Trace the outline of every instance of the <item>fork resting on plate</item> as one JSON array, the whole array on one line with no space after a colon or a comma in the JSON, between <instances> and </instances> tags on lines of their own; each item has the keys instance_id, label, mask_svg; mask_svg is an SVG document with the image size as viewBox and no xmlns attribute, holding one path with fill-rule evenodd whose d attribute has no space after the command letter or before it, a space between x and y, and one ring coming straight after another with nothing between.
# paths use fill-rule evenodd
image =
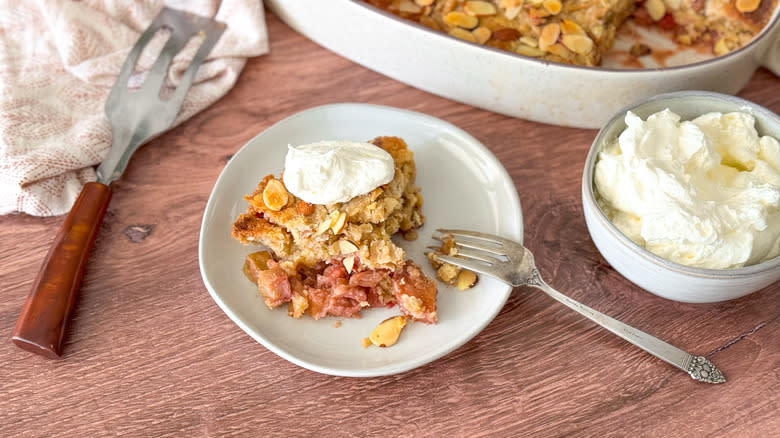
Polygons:
<instances>
[{"instance_id":1,"label":"fork resting on plate","mask_svg":"<svg viewBox=\"0 0 780 438\"><path fill-rule=\"evenodd\" d=\"M454 255L436 254L441 261L496 278L516 287L526 285L540 289L556 300L638 347L675 366L690 374L693 379L713 384L726 382L724 375L705 357L692 355L676 347L582 304L568 297L549 286L541 277L536 267L532 253L521 244L511 240L492 235L472 231L439 229L440 234L453 236L456 250ZM438 235L433 239L442 240ZM438 248L429 247L432 251Z\"/></svg>"}]
</instances>

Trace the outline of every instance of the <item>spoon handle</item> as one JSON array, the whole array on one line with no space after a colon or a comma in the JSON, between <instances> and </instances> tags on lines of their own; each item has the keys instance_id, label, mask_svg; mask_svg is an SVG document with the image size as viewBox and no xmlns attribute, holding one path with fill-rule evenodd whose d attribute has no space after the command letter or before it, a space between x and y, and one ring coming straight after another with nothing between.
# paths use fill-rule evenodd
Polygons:
<instances>
[{"instance_id":1,"label":"spoon handle","mask_svg":"<svg viewBox=\"0 0 780 438\"><path fill-rule=\"evenodd\" d=\"M84 186L72 209L64 221L34 283L32 290L24 304L12 334L12 340L17 346L49 358L58 358L61 354L66 326L74 305L91 249L101 225L111 197L110 186L92 181Z\"/></svg>"}]
</instances>

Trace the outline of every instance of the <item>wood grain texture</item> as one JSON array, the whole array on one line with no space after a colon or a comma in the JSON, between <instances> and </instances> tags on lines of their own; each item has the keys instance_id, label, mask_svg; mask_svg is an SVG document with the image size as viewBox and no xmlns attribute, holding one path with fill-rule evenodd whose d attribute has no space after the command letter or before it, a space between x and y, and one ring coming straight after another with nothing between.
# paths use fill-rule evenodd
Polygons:
<instances>
[{"instance_id":1,"label":"wood grain texture","mask_svg":"<svg viewBox=\"0 0 780 438\"><path fill-rule=\"evenodd\" d=\"M271 54L249 61L236 87L213 107L140 149L118 183L88 265L62 360L51 361L20 350L9 341L0 342L0 436L470 436L690 436L755 437L780 435L780 283L732 302L707 305L680 304L656 297L627 282L606 263L588 237L580 200L581 167L596 131L560 128L497 115L425 93L365 69L306 40L268 14ZM476 137L500 158L515 182L524 209L525 240L547 282L574 298L689 351L709 356L727 374L728 384L717 386L704 385L622 341L533 289L518 288L492 323L469 343L431 364L394 376L364 379L331 377L308 371L279 358L244 334L212 301L199 275L197 245L203 212L213 184L230 156L249 139L278 120L312 106L345 101L377 103L420 111L454 123ZM10 333L35 276L63 218L0 217L0 332ZM780 113L780 80L762 68L740 95Z\"/></svg>"}]
</instances>

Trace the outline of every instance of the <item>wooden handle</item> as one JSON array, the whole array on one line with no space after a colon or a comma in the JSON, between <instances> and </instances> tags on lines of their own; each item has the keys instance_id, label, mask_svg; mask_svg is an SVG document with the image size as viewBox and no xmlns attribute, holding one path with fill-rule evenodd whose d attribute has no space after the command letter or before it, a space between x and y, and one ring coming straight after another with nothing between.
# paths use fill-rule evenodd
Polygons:
<instances>
[{"instance_id":1,"label":"wooden handle","mask_svg":"<svg viewBox=\"0 0 780 438\"><path fill-rule=\"evenodd\" d=\"M91 249L97 235L111 197L111 187L94 181L85 185L70 212L66 218L38 274L31 292L24 304L12 334L12 341L20 347L49 358L58 358L61 354L64 334L68 320L72 311Z\"/></svg>"}]
</instances>

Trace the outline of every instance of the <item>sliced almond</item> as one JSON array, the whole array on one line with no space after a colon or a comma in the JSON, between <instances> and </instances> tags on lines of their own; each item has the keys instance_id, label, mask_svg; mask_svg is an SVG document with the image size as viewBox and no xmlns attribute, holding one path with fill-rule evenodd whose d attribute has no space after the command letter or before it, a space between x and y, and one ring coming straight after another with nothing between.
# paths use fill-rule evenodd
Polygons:
<instances>
[{"instance_id":1,"label":"sliced almond","mask_svg":"<svg viewBox=\"0 0 780 438\"><path fill-rule=\"evenodd\" d=\"M343 229L346 222L346 218L347 216L345 212L340 212L332 222L331 229L335 235L339 234Z\"/></svg>"},{"instance_id":2,"label":"sliced almond","mask_svg":"<svg viewBox=\"0 0 780 438\"><path fill-rule=\"evenodd\" d=\"M481 44L485 44L491 37L492 33L490 29L484 26L480 26L472 31L472 33L477 43Z\"/></svg>"},{"instance_id":3,"label":"sliced almond","mask_svg":"<svg viewBox=\"0 0 780 438\"><path fill-rule=\"evenodd\" d=\"M448 32L448 34L454 37L467 41L477 43L475 36L468 30L457 27L455 27Z\"/></svg>"},{"instance_id":4,"label":"sliced almond","mask_svg":"<svg viewBox=\"0 0 780 438\"><path fill-rule=\"evenodd\" d=\"M417 3L410 0L401 0L398 6L399 12L414 14L418 14L422 12L422 7Z\"/></svg>"},{"instance_id":5,"label":"sliced almond","mask_svg":"<svg viewBox=\"0 0 780 438\"><path fill-rule=\"evenodd\" d=\"M514 20L520 13L522 10L522 3L520 6L508 7L505 9L504 14L505 17L510 20Z\"/></svg>"},{"instance_id":6,"label":"sliced almond","mask_svg":"<svg viewBox=\"0 0 780 438\"><path fill-rule=\"evenodd\" d=\"M553 15L549 12L540 4L539 7L533 7L529 8L529 14L533 19L535 16L535 19L540 20L547 17Z\"/></svg>"},{"instance_id":7,"label":"sliced almond","mask_svg":"<svg viewBox=\"0 0 780 438\"><path fill-rule=\"evenodd\" d=\"M459 274L457 280L456 287L462 291L472 287L477 283L477 277L475 273L469 270L463 269Z\"/></svg>"},{"instance_id":8,"label":"sliced almond","mask_svg":"<svg viewBox=\"0 0 780 438\"><path fill-rule=\"evenodd\" d=\"M270 210L279 211L287 204L289 198L288 193L282 182L276 179L270 179L263 191L262 197L265 204Z\"/></svg>"},{"instance_id":9,"label":"sliced almond","mask_svg":"<svg viewBox=\"0 0 780 438\"><path fill-rule=\"evenodd\" d=\"M373 345L370 339L371 338L365 337L367 338L362 338L361 342L361 346L364 348L366 348L372 345Z\"/></svg>"},{"instance_id":10,"label":"sliced almond","mask_svg":"<svg viewBox=\"0 0 780 438\"><path fill-rule=\"evenodd\" d=\"M581 35L585 35L585 31L576 22L566 19L560 21L561 33L565 35L577 34Z\"/></svg>"},{"instance_id":11,"label":"sliced almond","mask_svg":"<svg viewBox=\"0 0 780 438\"><path fill-rule=\"evenodd\" d=\"M573 56L572 52L560 43L557 43L547 48L547 52L551 53L558 56L563 59L568 60L572 58Z\"/></svg>"},{"instance_id":12,"label":"sliced almond","mask_svg":"<svg viewBox=\"0 0 780 438\"><path fill-rule=\"evenodd\" d=\"M548 11L552 15L556 15L560 13L562 9L562 4L560 0L544 0L542 4L543 8Z\"/></svg>"},{"instance_id":13,"label":"sliced almond","mask_svg":"<svg viewBox=\"0 0 780 438\"><path fill-rule=\"evenodd\" d=\"M528 46L521 44L515 50L515 52L521 55L532 57L542 57L545 52L535 47Z\"/></svg>"},{"instance_id":14,"label":"sliced almond","mask_svg":"<svg viewBox=\"0 0 780 438\"><path fill-rule=\"evenodd\" d=\"M433 4L434 0L415 0L415 3L420 6L424 7L426 6L431 6L429 5Z\"/></svg>"},{"instance_id":15,"label":"sliced almond","mask_svg":"<svg viewBox=\"0 0 780 438\"><path fill-rule=\"evenodd\" d=\"M385 320L382 322L370 333L369 338L372 344L379 347L386 347L394 345L397 341L401 333L407 322L406 316L396 316Z\"/></svg>"},{"instance_id":16,"label":"sliced almond","mask_svg":"<svg viewBox=\"0 0 780 438\"><path fill-rule=\"evenodd\" d=\"M681 0L664 0L664 1L666 5L667 9L675 10L679 9L681 2ZM759 0L756 0L757 4Z\"/></svg>"},{"instance_id":17,"label":"sliced almond","mask_svg":"<svg viewBox=\"0 0 780 438\"><path fill-rule=\"evenodd\" d=\"M557 42L560 35L560 27L558 23L550 23L545 26L542 30L538 41L539 49L546 50Z\"/></svg>"},{"instance_id":18,"label":"sliced almond","mask_svg":"<svg viewBox=\"0 0 780 438\"><path fill-rule=\"evenodd\" d=\"M334 216L335 215L331 214L324 220L320 224L317 229L316 234L319 235L325 233L331 226L333 222Z\"/></svg>"},{"instance_id":19,"label":"sliced almond","mask_svg":"<svg viewBox=\"0 0 780 438\"><path fill-rule=\"evenodd\" d=\"M475 1L466 1L463 6L463 11L469 15L479 17L488 16L492 16L496 14L497 10L494 4L486 1Z\"/></svg>"},{"instance_id":20,"label":"sliced almond","mask_svg":"<svg viewBox=\"0 0 780 438\"><path fill-rule=\"evenodd\" d=\"M442 31L441 27L440 26L433 18L426 16L421 16L420 19L420 24L437 31Z\"/></svg>"},{"instance_id":21,"label":"sliced almond","mask_svg":"<svg viewBox=\"0 0 780 438\"><path fill-rule=\"evenodd\" d=\"M351 274L352 270L354 266L355 259L354 256L349 256L344 258L342 262L348 274Z\"/></svg>"},{"instance_id":22,"label":"sliced almond","mask_svg":"<svg viewBox=\"0 0 780 438\"><path fill-rule=\"evenodd\" d=\"M520 38L520 42L528 46L534 47L538 47L538 41L536 38L529 36L523 36Z\"/></svg>"},{"instance_id":23,"label":"sliced almond","mask_svg":"<svg viewBox=\"0 0 780 438\"><path fill-rule=\"evenodd\" d=\"M561 41L564 46L573 52L582 55L587 55L592 51L594 47L594 43L588 36L584 35L578 35L566 35L562 36Z\"/></svg>"},{"instance_id":24,"label":"sliced almond","mask_svg":"<svg viewBox=\"0 0 780 438\"><path fill-rule=\"evenodd\" d=\"M666 6L663 0L648 0L644 2L644 6L653 21L657 22L661 20L665 16L666 12Z\"/></svg>"},{"instance_id":25,"label":"sliced almond","mask_svg":"<svg viewBox=\"0 0 780 438\"><path fill-rule=\"evenodd\" d=\"M351 254L357 252L359 249L355 244L349 241L345 240L340 240L339 243L339 247L342 255L343 254Z\"/></svg>"},{"instance_id":26,"label":"sliced almond","mask_svg":"<svg viewBox=\"0 0 780 438\"><path fill-rule=\"evenodd\" d=\"M738 11L742 13L747 13L752 12L756 10L760 4L760 0L736 0L735 6Z\"/></svg>"},{"instance_id":27,"label":"sliced almond","mask_svg":"<svg viewBox=\"0 0 780 438\"><path fill-rule=\"evenodd\" d=\"M443 19L445 23L465 29L471 30L478 26L479 20L477 17L465 14L465 13L457 11L453 11L446 14Z\"/></svg>"}]
</instances>

